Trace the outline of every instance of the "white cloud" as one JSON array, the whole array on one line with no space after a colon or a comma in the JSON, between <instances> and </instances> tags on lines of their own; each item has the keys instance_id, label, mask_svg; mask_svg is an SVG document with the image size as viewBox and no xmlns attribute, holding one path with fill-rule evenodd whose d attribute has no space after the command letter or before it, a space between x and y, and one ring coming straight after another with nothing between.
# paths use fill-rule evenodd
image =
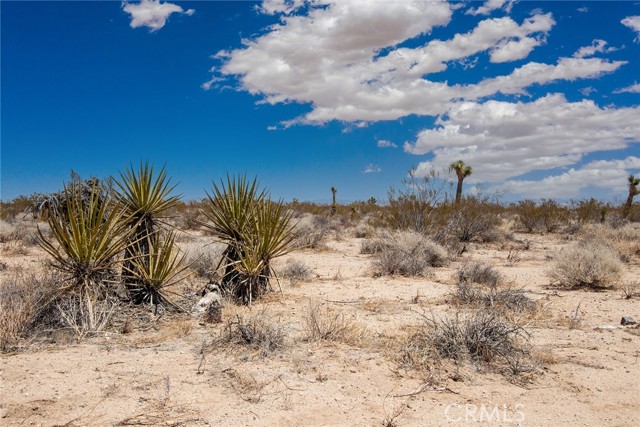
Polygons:
<instances>
[{"instance_id":1,"label":"white cloud","mask_svg":"<svg viewBox=\"0 0 640 427\"><path fill-rule=\"evenodd\" d=\"M304 0L264 0L260 6L260 10L264 13L271 15L280 13L289 14L293 12L299 8L304 4Z\"/></svg>"},{"instance_id":2,"label":"white cloud","mask_svg":"<svg viewBox=\"0 0 640 427\"><path fill-rule=\"evenodd\" d=\"M636 42L640 42L640 15L636 15L638 16L630 16L625 18L620 22L624 25L630 28L637 33L637 35L635 39Z\"/></svg>"},{"instance_id":3,"label":"white cloud","mask_svg":"<svg viewBox=\"0 0 640 427\"><path fill-rule=\"evenodd\" d=\"M364 174L374 173L378 173L382 172L382 169L380 167L380 166L374 164L370 164L361 172Z\"/></svg>"},{"instance_id":4,"label":"white cloud","mask_svg":"<svg viewBox=\"0 0 640 427\"><path fill-rule=\"evenodd\" d=\"M589 8L587 7L580 7L576 10L579 12L583 13L587 13L589 10Z\"/></svg>"},{"instance_id":5,"label":"white cloud","mask_svg":"<svg viewBox=\"0 0 640 427\"><path fill-rule=\"evenodd\" d=\"M540 85L556 81L574 81L579 79L596 78L602 75L616 70L628 62L622 61L615 61L611 62L600 58L560 58L556 65L533 62L528 63L521 67L517 68L509 75L486 79L475 85L467 85L462 92L465 98L471 100L499 93L506 94L526 94L525 89L535 84Z\"/></svg>"},{"instance_id":6,"label":"white cloud","mask_svg":"<svg viewBox=\"0 0 640 427\"><path fill-rule=\"evenodd\" d=\"M591 162L579 168L572 168L562 174L550 176L537 181L525 180L508 181L505 185L510 192L532 198L566 198L578 196L583 188L594 187L609 190L613 194L625 194L627 186L627 177L634 170L640 169L640 158L631 156L621 160L603 160Z\"/></svg>"},{"instance_id":7,"label":"white cloud","mask_svg":"<svg viewBox=\"0 0 640 427\"><path fill-rule=\"evenodd\" d=\"M465 13L471 15L488 15L495 10L502 9L504 8L507 13L510 13L512 7L515 0L487 0L481 7L468 9Z\"/></svg>"},{"instance_id":8,"label":"white cloud","mask_svg":"<svg viewBox=\"0 0 640 427\"><path fill-rule=\"evenodd\" d=\"M436 122L436 127L419 132L416 142L404 144L406 152L420 155L432 153L434 158L423 165L423 169L445 167L455 160L461 159L474 168L474 174L468 179L472 182L485 182L496 183L531 172L571 166L580 161L585 154L603 151L622 149L640 141L640 107L618 108L600 108L593 101L568 102L562 94L553 94L528 103L521 102L515 103L494 101L480 102L463 102L454 106L445 117L440 117Z\"/></svg>"},{"instance_id":9,"label":"white cloud","mask_svg":"<svg viewBox=\"0 0 640 427\"><path fill-rule=\"evenodd\" d=\"M382 148L397 148L398 146L398 145L387 140L378 140L377 143L377 147Z\"/></svg>"},{"instance_id":10,"label":"white cloud","mask_svg":"<svg viewBox=\"0 0 640 427\"><path fill-rule=\"evenodd\" d=\"M589 86L579 90L582 95L586 97L588 97L593 93L597 92L597 91L594 87L590 86Z\"/></svg>"},{"instance_id":11,"label":"white cloud","mask_svg":"<svg viewBox=\"0 0 640 427\"><path fill-rule=\"evenodd\" d=\"M446 112L452 100L466 98L468 93L488 96L486 85L476 92L467 86L429 80L428 75L446 70L450 62L473 63L475 55L488 51L491 61L502 62L522 59L545 40L545 34L556 24L551 14L536 14L519 24L509 17L482 20L470 31L447 40L428 40L415 48L395 47L401 43L429 33L434 27L449 24L453 8L449 3L418 0L387 1L353 0L324 0L317 3L308 3L307 15L285 15L263 35L255 39L245 40L243 48L220 52L215 56L222 64L214 70L214 75L239 78L240 89L262 97L261 102L273 104L295 102L312 105L312 112L283 124L290 125L299 123L320 124L333 120L349 122L391 120L413 114L434 116ZM493 86L494 94L500 88Z\"/></svg>"},{"instance_id":12,"label":"white cloud","mask_svg":"<svg viewBox=\"0 0 640 427\"><path fill-rule=\"evenodd\" d=\"M169 16L174 13L181 13L190 16L196 11L192 8L185 11L182 7L168 2L162 3L158 0L143 0L138 3L123 2L122 7L125 12L131 15L131 28L147 27L152 31L156 31L164 27Z\"/></svg>"},{"instance_id":13,"label":"white cloud","mask_svg":"<svg viewBox=\"0 0 640 427\"><path fill-rule=\"evenodd\" d=\"M613 47L607 47L607 42L603 40L599 39L594 39L591 46L581 47L574 55L574 57L579 58L583 58L592 56L597 53L609 53L618 50L617 48Z\"/></svg>"},{"instance_id":14,"label":"white cloud","mask_svg":"<svg viewBox=\"0 0 640 427\"><path fill-rule=\"evenodd\" d=\"M640 93L640 84L636 82L636 83L627 87L616 90L614 93Z\"/></svg>"}]
</instances>

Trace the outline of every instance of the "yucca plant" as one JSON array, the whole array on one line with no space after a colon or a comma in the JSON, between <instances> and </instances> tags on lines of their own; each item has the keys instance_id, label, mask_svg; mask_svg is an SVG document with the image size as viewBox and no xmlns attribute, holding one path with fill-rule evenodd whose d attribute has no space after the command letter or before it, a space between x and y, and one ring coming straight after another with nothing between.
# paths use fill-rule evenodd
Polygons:
<instances>
[{"instance_id":1,"label":"yucca plant","mask_svg":"<svg viewBox=\"0 0 640 427\"><path fill-rule=\"evenodd\" d=\"M52 266L63 273L65 280L59 292L64 295L78 307L77 314L73 319L74 327L80 332L96 330L106 324L96 310L98 301L103 301L110 298L109 285L113 282L120 254L127 245L129 238L129 231L125 214L113 204L98 183L94 182L88 195L84 186L75 181L61 191L60 208L49 208L46 217L51 230L51 238L47 237L38 227L37 243L53 258Z\"/></svg>"},{"instance_id":2,"label":"yucca plant","mask_svg":"<svg viewBox=\"0 0 640 427\"><path fill-rule=\"evenodd\" d=\"M155 244L154 240L158 235L157 230L167 212L179 203L180 195L170 195L176 186L171 184L164 167L155 175L154 168L146 162L141 163L137 171L131 166L120 174L120 180L116 180L117 191L116 198L118 202L129 216L128 225L133 231L125 252L125 261L123 273L127 278L126 282L130 289L129 284L142 281L134 273L134 266L133 259L137 260L136 265L149 261L150 247ZM143 302L132 298L134 302L139 303Z\"/></svg>"},{"instance_id":3,"label":"yucca plant","mask_svg":"<svg viewBox=\"0 0 640 427\"><path fill-rule=\"evenodd\" d=\"M270 289L270 279L275 276L271 266L272 259L287 253L294 236L292 232L291 214L281 201L276 202L269 200L266 190L260 190L257 180L248 181L245 175L236 178L227 176L226 183L221 181L220 186L213 184L213 195L208 194L204 207L204 214L210 222L204 224L219 239L228 245L221 261L225 270L221 285L223 290L230 293L239 301L248 304Z\"/></svg>"},{"instance_id":4,"label":"yucca plant","mask_svg":"<svg viewBox=\"0 0 640 427\"><path fill-rule=\"evenodd\" d=\"M125 267L126 272L137 280L135 284L131 284L129 289L133 300L154 306L163 305L170 305L180 309L168 296L172 292L168 289L186 277L187 264L185 260L185 254L180 252L175 243L175 232L169 232L166 236L154 237L151 241L148 256L144 258L135 256Z\"/></svg>"}]
</instances>

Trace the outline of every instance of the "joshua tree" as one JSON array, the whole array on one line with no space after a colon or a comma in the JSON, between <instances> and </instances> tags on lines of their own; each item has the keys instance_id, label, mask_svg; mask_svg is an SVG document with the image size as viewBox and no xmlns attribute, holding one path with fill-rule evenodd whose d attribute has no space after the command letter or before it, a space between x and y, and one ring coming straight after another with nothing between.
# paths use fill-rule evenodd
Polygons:
<instances>
[{"instance_id":1,"label":"joshua tree","mask_svg":"<svg viewBox=\"0 0 640 427\"><path fill-rule=\"evenodd\" d=\"M628 179L629 187L629 192L628 197L623 208L622 216L625 218L629 215L633 201L633 199L636 195L640 194L640 190L638 189L638 185L640 185L640 178L637 178L633 175L629 175Z\"/></svg>"},{"instance_id":2,"label":"joshua tree","mask_svg":"<svg viewBox=\"0 0 640 427\"><path fill-rule=\"evenodd\" d=\"M331 188L332 196L331 215L335 215L337 210L336 197L337 190L336 188L332 186Z\"/></svg>"},{"instance_id":3,"label":"joshua tree","mask_svg":"<svg viewBox=\"0 0 640 427\"><path fill-rule=\"evenodd\" d=\"M462 160L457 160L450 165L450 168L455 171L458 179L456 191L455 203L459 203L461 199L462 195L462 188L464 179L472 174L472 168L464 163Z\"/></svg>"}]
</instances>

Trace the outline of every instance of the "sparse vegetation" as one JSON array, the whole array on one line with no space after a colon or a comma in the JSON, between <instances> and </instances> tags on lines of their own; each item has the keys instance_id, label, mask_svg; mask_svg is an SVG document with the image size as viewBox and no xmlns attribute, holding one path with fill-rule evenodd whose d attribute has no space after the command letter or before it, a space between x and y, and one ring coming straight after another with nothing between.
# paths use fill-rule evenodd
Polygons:
<instances>
[{"instance_id":1,"label":"sparse vegetation","mask_svg":"<svg viewBox=\"0 0 640 427\"><path fill-rule=\"evenodd\" d=\"M448 261L448 256L446 250L441 246L422 235L415 232L406 231L402 232L397 232L391 235L388 242L380 244L381 250L375 253L374 268L375 274L380 275L424 276L428 274L431 268L446 265Z\"/></svg>"},{"instance_id":2,"label":"sparse vegetation","mask_svg":"<svg viewBox=\"0 0 640 427\"><path fill-rule=\"evenodd\" d=\"M623 265L616 253L607 246L593 242L584 244L573 245L563 250L557 255L553 265L548 272L553 285L570 289L582 287L596 289L609 287L617 284L621 276Z\"/></svg>"}]
</instances>

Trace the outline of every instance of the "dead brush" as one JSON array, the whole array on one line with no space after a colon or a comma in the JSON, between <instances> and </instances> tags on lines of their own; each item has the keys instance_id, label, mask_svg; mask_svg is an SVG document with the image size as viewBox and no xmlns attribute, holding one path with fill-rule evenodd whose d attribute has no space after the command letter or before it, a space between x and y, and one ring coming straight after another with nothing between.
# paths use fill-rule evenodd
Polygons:
<instances>
[{"instance_id":1,"label":"dead brush","mask_svg":"<svg viewBox=\"0 0 640 427\"><path fill-rule=\"evenodd\" d=\"M502 274L491 265L487 263L477 262L465 263L455 272L455 278L458 283L474 283L487 286L491 288L497 288L504 280Z\"/></svg>"},{"instance_id":2,"label":"dead brush","mask_svg":"<svg viewBox=\"0 0 640 427\"><path fill-rule=\"evenodd\" d=\"M356 346L362 343L365 338L365 328L356 322L352 317L346 316L343 312L334 310L317 303L310 303L308 310L305 316L305 331L307 340L312 341L321 341L338 342Z\"/></svg>"},{"instance_id":3,"label":"dead brush","mask_svg":"<svg viewBox=\"0 0 640 427\"><path fill-rule=\"evenodd\" d=\"M266 357L276 351L286 348L287 344L287 338L289 334L284 324L279 321L275 321L265 309L261 311L249 316L236 315L236 318L228 320L219 339L217 340L216 344L229 344L239 346L246 346L257 352L258 356L262 358Z\"/></svg>"},{"instance_id":4,"label":"dead brush","mask_svg":"<svg viewBox=\"0 0 640 427\"><path fill-rule=\"evenodd\" d=\"M61 282L60 278L52 272L46 272L40 275L23 273L15 273L2 281L0 285L0 351L9 351L17 349L21 340L26 337L41 323L46 322L46 318Z\"/></svg>"},{"instance_id":5,"label":"dead brush","mask_svg":"<svg viewBox=\"0 0 640 427\"><path fill-rule=\"evenodd\" d=\"M516 289L509 287L500 287L504 281L503 276L489 264L479 263L462 265L453 276L457 281L456 290L453 294L453 298L456 303L463 305L470 305L477 308L485 307L494 309L507 317L524 314L533 314L538 308L536 302L529 298L523 289Z\"/></svg>"},{"instance_id":6,"label":"dead brush","mask_svg":"<svg viewBox=\"0 0 640 427\"><path fill-rule=\"evenodd\" d=\"M426 332L422 332L426 339L425 345L432 348L443 358L450 359L458 363L468 360L476 364L484 365L495 368L503 374L513 377L532 372L537 368L537 364L531 355L528 347L529 333L518 325L506 321L495 310L483 308L474 313L462 316L458 313L454 316L438 319L434 317L425 317L425 324Z\"/></svg>"},{"instance_id":7,"label":"dead brush","mask_svg":"<svg viewBox=\"0 0 640 427\"><path fill-rule=\"evenodd\" d=\"M375 254L373 266L376 275L381 276L385 275L390 276L398 275L403 276L426 276L431 268L443 266L448 263L448 254L444 248L421 234L415 232L406 231L393 234L381 251Z\"/></svg>"},{"instance_id":8,"label":"dead brush","mask_svg":"<svg viewBox=\"0 0 640 427\"><path fill-rule=\"evenodd\" d=\"M635 281L637 282L634 282L628 283L623 286L623 297L626 299L636 298L640 298L640 282Z\"/></svg>"},{"instance_id":9,"label":"dead brush","mask_svg":"<svg viewBox=\"0 0 640 427\"><path fill-rule=\"evenodd\" d=\"M547 272L552 284L562 288L571 289L583 287L594 289L600 289L616 285L621 276L623 265L616 253L606 245L593 242L588 242L583 244L570 246L558 254L553 265Z\"/></svg>"},{"instance_id":10,"label":"dead brush","mask_svg":"<svg viewBox=\"0 0 640 427\"><path fill-rule=\"evenodd\" d=\"M281 277L289 280L293 284L303 281L308 280L312 276L312 272L311 268L304 263L300 261L294 261L287 264L284 268L281 273Z\"/></svg>"}]
</instances>

